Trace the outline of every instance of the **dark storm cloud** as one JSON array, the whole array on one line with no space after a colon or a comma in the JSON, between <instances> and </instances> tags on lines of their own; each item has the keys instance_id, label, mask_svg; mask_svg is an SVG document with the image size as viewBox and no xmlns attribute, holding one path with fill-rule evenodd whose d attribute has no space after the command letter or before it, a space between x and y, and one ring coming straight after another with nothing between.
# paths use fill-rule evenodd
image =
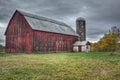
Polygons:
<instances>
[{"instance_id":1,"label":"dark storm cloud","mask_svg":"<svg viewBox=\"0 0 120 80\"><path fill-rule=\"evenodd\" d=\"M75 22L76 18L80 17L84 17L86 19L87 35L87 39L93 41L95 41L99 39L103 34L108 33L108 32L110 28L111 27L115 25L120 26L120 9L119 11L120 4L120 0L36 0L32 1L28 0L0 0L0 26L5 27L7 26L8 22L10 19L15 10L18 9L26 11L42 16L48 17L53 19L62 21L66 23L71 26L72 26L73 29L75 29Z\"/></svg>"}]
</instances>

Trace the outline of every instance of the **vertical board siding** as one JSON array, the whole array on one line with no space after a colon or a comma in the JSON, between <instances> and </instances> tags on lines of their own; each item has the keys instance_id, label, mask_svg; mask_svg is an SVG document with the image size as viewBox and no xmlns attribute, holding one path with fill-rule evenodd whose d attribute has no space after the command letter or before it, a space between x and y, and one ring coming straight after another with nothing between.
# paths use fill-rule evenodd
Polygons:
<instances>
[{"instance_id":1,"label":"vertical board siding","mask_svg":"<svg viewBox=\"0 0 120 80\"><path fill-rule=\"evenodd\" d=\"M73 46L72 46L74 42L78 40L78 37L74 36L72 36L60 34L48 32L39 31L35 30L34 33L34 51L37 52L65 52L72 51Z\"/></svg>"}]
</instances>

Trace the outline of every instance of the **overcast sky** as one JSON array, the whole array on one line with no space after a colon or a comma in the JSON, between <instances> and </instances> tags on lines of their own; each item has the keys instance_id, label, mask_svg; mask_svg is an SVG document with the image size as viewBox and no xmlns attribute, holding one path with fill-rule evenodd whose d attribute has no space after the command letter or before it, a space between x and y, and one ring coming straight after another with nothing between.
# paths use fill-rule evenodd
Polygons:
<instances>
[{"instance_id":1,"label":"overcast sky","mask_svg":"<svg viewBox=\"0 0 120 80\"><path fill-rule=\"evenodd\" d=\"M3 36L5 30L11 17L15 11L17 9L21 10L42 16L50 18L56 20L61 21L69 25L75 30L76 25L75 24L76 18L81 17L85 18L86 22L87 36L87 40L90 41L97 41L104 35L102 34L108 33L109 29L113 26L120 26L120 0L0 0L0 31L3 31L1 32L0 33L0 44L3 43L4 45L4 40L5 40Z\"/></svg>"}]
</instances>

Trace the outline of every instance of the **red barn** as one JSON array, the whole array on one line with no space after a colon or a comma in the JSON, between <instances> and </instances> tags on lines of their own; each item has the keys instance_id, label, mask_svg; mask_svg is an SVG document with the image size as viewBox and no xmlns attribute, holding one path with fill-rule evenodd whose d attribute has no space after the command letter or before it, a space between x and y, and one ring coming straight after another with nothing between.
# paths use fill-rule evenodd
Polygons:
<instances>
[{"instance_id":1,"label":"red barn","mask_svg":"<svg viewBox=\"0 0 120 80\"><path fill-rule=\"evenodd\" d=\"M72 51L73 46L72 46L78 39L78 34L69 26L62 22L57 21L43 17L27 13L22 11L16 10L11 19L9 23L5 33L6 37L6 52L18 53L40 52L68 52Z\"/></svg>"}]
</instances>

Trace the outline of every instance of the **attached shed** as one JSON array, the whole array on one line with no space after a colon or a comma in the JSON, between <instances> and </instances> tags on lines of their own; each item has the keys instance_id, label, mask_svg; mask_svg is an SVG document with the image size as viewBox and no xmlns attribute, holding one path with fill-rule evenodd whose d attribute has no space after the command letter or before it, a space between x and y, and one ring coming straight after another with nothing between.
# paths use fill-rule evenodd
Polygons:
<instances>
[{"instance_id":1,"label":"attached shed","mask_svg":"<svg viewBox=\"0 0 120 80\"><path fill-rule=\"evenodd\" d=\"M35 15L28 13L22 11L16 10L11 19L9 23L5 33L6 37L6 52L13 53L18 53L41 52L68 52L72 51L73 43L75 43L78 39L78 34L69 26L62 22L54 20L40 16Z\"/></svg>"},{"instance_id":2,"label":"attached shed","mask_svg":"<svg viewBox=\"0 0 120 80\"><path fill-rule=\"evenodd\" d=\"M73 51L78 52L89 52L90 50L90 42L86 41L76 41L73 45Z\"/></svg>"}]
</instances>

